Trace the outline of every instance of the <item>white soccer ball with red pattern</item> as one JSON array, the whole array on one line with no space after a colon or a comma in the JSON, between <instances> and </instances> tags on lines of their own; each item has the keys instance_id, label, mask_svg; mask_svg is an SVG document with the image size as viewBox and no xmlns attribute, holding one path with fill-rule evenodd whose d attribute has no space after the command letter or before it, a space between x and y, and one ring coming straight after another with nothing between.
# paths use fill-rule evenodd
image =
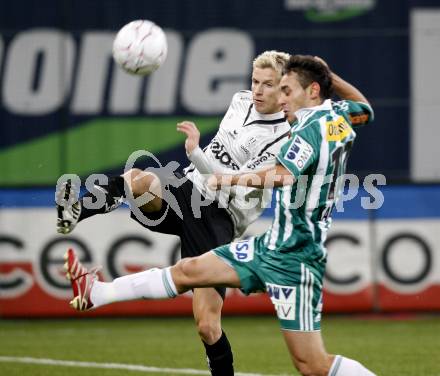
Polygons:
<instances>
[{"instance_id":1,"label":"white soccer ball with red pattern","mask_svg":"<svg viewBox=\"0 0 440 376\"><path fill-rule=\"evenodd\" d=\"M167 55L167 42L165 34L161 27L160 27L153 22L148 20L137 20L129 23L120 29L115 38L113 45L113 58L117 64L129 73L139 75L147 75L158 69L165 60Z\"/></svg>"}]
</instances>

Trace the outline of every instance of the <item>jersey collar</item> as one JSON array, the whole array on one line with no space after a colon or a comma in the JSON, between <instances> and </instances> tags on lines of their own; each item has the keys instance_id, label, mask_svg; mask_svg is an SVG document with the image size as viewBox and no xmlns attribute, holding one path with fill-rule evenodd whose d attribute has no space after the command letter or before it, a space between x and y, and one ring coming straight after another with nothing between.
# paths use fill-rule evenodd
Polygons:
<instances>
[{"instance_id":1,"label":"jersey collar","mask_svg":"<svg viewBox=\"0 0 440 376\"><path fill-rule=\"evenodd\" d=\"M296 111L295 113L298 123L301 123L312 114L318 111L328 111L332 109L331 101L330 99L326 99L321 105L315 106L314 107L302 108Z\"/></svg>"},{"instance_id":2,"label":"jersey collar","mask_svg":"<svg viewBox=\"0 0 440 376\"><path fill-rule=\"evenodd\" d=\"M282 121L285 120L285 116L283 111L278 112L273 114L263 114L256 111L253 104L251 104L247 115L243 124L243 126L247 126L252 124L255 123L277 123Z\"/></svg>"}]
</instances>

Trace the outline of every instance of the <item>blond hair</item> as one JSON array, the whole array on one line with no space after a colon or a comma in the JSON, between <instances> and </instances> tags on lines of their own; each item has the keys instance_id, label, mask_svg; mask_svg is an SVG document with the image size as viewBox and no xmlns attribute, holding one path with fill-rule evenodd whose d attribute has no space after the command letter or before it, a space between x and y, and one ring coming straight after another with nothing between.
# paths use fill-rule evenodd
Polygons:
<instances>
[{"instance_id":1,"label":"blond hair","mask_svg":"<svg viewBox=\"0 0 440 376\"><path fill-rule=\"evenodd\" d=\"M283 73L283 70L288 61L290 57L288 53L272 50L270 51L266 51L262 53L255 58L253 62L253 68L258 68L262 69L267 68L271 68L278 73L280 79Z\"/></svg>"}]
</instances>

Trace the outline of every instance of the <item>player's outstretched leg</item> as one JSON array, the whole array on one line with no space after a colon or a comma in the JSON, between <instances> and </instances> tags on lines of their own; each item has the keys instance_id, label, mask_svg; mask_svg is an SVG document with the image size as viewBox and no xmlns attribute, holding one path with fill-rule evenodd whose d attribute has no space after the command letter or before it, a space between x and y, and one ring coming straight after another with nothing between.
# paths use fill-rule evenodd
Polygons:
<instances>
[{"instance_id":1,"label":"player's outstretched leg","mask_svg":"<svg viewBox=\"0 0 440 376\"><path fill-rule=\"evenodd\" d=\"M91 191L75 202L75 199L78 195L79 188L72 185L70 180L58 187L56 192L57 204L57 231L63 234L67 234L73 231L77 223L96 214L100 214L109 212L115 209L121 205L125 196L124 189L124 178L120 176L116 176L109 179L108 185L95 185L95 189L99 190L101 194L105 195L105 200L99 208L90 208L84 205L84 200L89 198L92 202L96 201L96 197Z\"/></svg>"},{"instance_id":2,"label":"player's outstretched leg","mask_svg":"<svg viewBox=\"0 0 440 376\"><path fill-rule=\"evenodd\" d=\"M161 269L156 268L120 277L108 283L98 281L96 277L97 268L87 270L81 263L73 250L69 250L66 256L66 275L72 282L74 301L78 301L82 304L71 305L76 309L84 310L98 307L116 302L140 299L163 299L172 298L189 290L194 287L206 287L214 285L222 285L234 287L240 287L240 281L235 271L211 252L206 253L198 257L183 259L173 266Z\"/></svg>"},{"instance_id":3,"label":"player's outstretched leg","mask_svg":"<svg viewBox=\"0 0 440 376\"><path fill-rule=\"evenodd\" d=\"M97 272L100 268L96 267L89 270L83 266L75 252L70 248L65 255L65 262L64 266L66 274L66 278L71 281L71 285L73 294L73 298L70 304L73 308L79 311L84 311L97 308L111 303L141 299L163 299L176 297L178 293L171 274L170 267L162 269L155 268L117 278L111 282L102 282L98 280ZM188 288L179 292L185 292Z\"/></svg>"}]
</instances>

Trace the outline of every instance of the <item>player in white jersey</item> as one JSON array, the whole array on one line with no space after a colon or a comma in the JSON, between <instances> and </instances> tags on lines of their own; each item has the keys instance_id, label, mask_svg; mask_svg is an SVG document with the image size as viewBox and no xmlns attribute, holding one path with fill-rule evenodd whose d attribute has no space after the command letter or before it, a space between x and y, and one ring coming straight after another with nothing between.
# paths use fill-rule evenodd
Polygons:
<instances>
[{"instance_id":1,"label":"player in white jersey","mask_svg":"<svg viewBox=\"0 0 440 376\"><path fill-rule=\"evenodd\" d=\"M321 226L328 224L332 209L342 190L336 179L345 173L348 150L355 138L354 126L368 123L373 117L372 109L360 91L330 71L325 63L310 56L295 55L290 58L281 81L280 105L293 125L290 138L277 156L279 163L274 166L251 173L227 176L227 185L240 185L260 188L268 185L277 186L277 203L273 223L266 234L219 247L198 257L181 260L174 266L163 269L151 269L131 276L133 283L141 279L135 298L157 299L175 296L195 287L222 286L240 287L246 294L257 291L267 291L275 307L285 341L295 366L302 375L313 376L374 376L374 374L357 361L342 356L327 354L320 331L322 284L326 261ZM111 284L97 281L94 270L88 271L80 265L74 252L70 249L66 256L66 270L73 280L74 303L79 305L100 304L94 297L95 290L111 288ZM345 101L335 103L330 100L332 80L335 92ZM225 175L208 180L211 187L219 188ZM295 197L304 193L306 200L297 206Z\"/></svg>"},{"instance_id":2,"label":"player in white jersey","mask_svg":"<svg viewBox=\"0 0 440 376\"><path fill-rule=\"evenodd\" d=\"M265 166L274 165L276 155L284 142L290 129L283 116L279 112L271 114L257 112L258 98L257 96L254 103L252 91L244 90L235 94L215 136L203 152L197 145L189 154L189 158L192 164L185 169L186 177L190 179L199 192L206 198L216 200L225 205L233 220L236 236L240 236L248 226L258 217L271 200L271 189L242 188L238 191L228 189L220 190L218 194L206 188L206 176L215 173L237 173L248 172ZM188 122L179 124L179 130L187 132L190 138L195 129L195 124ZM259 204L245 206L249 198L257 200Z\"/></svg>"},{"instance_id":3,"label":"player in white jersey","mask_svg":"<svg viewBox=\"0 0 440 376\"><path fill-rule=\"evenodd\" d=\"M288 54L268 50L253 61L252 90L239 92L234 95L230 105L220 124L218 132L203 152L199 146L199 133L195 124L187 121L178 124L178 130L186 134L185 149L192 164L184 170L185 177L164 175L163 170L156 173L132 169L122 176L110 178L108 185L96 187L106 194L106 204L101 209L90 209L83 205L84 198L71 205L58 205L58 232L70 233L77 223L95 214L108 212L114 209L126 198L140 198L149 195L140 207L134 207L131 200L131 217L150 230L180 236L182 258L199 255L208 250L230 242L244 231L247 226L258 217L271 200L271 189L249 188L245 187L221 190L217 197L213 191L206 190L206 174L221 173L242 173L266 166L275 165L276 157L290 130L290 126L278 102L280 91L278 86ZM233 376L233 359L230 345L221 327L221 317L225 288L221 287L214 289L193 289L193 310L199 334L205 346L212 375ZM139 287L133 287L130 275L116 279L112 285L116 292L108 295L109 288L99 291L95 289L94 296L101 303L131 297ZM69 184L62 186L58 193L68 204L71 188ZM93 308L93 303L85 305L75 305L75 309L82 310ZM137 280L136 285L142 285L142 281ZM88 198L94 193L87 193Z\"/></svg>"}]
</instances>

